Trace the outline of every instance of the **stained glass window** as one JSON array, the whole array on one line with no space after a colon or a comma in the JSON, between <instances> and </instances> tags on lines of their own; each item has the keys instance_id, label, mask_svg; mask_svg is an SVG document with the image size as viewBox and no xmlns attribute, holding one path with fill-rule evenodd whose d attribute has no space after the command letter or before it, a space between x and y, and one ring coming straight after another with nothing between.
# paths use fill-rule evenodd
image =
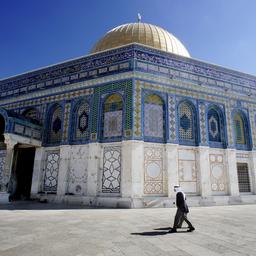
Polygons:
<instances>
[{"instance_id":1,"label":"stained glass window","mask_svg":"<svg viewBox=\"0 0 256 256\"><path fill-rule=\"evenodd\" d=\"M75 139L89 139L89 121L90 107L88 103L86 102L82 102L84 103L81 103L74 114L76 118Z\"/></svg>"},{"instance_id":2,"label":"stained glass window","mask_svg":"<svg viewBox=\"0 0 256 256\"><path fill-rule=\"evenodd\" d=\"M179 106L178 112L179 120L179 139L184 140L194 140L195 138L195 133L194 135L195 130L194 123L194 115L192 107L186 102L182 102Z\"/></svg>"},{"instance_id":3,"label":"stained glass window","mask_svg":"<svg viewBox=\"0 0 256 256\"><path fill-rule=\"evenodd\" d=\"M218 112L214 109L210 109L208 112L208 129L209 141L217 142L221 142L221 137L220 122L220 118Z\"/></svg>"},{"instance_id":4,"label":"stained glass window","mask_svg":"<svg viewBox=\"0 0 256 256\"><path fill-rule=\"evenodd\" d=\"M121 95L117 94L112 94L106 99L104 104L103 107L103 113L104 111L103 118L103 137L106 138L122 136L122 129L123 109L123 101Z\"/></svg>"},{"instance_id":5,"label":"stained glass window","mask_svg":"<svg viewBox=\"0 0 256 256\"><path fill-rule=\"evenodd\" d=\"M57 106L53 109L50 123L50 131L49 142L52 143L57 143L61 141L62 131L62 110L61 106Z\"/></svg>"},{"instance_id":6,"label":"stained glass window","mask_svg":"<svg viewBox=\"0 0 256 256\"><path fill-rule=\"evenodd\" d=\"M162 99L157 95L153 94L150 94L145 96L144 101L144 135L147 137L163 138L164 134L164 107Z\"/></svg>"},{"instance_id":7,"label":"stained glass window","mask_svg":"<svg viewBox=\"0 0 256 256\"><path fill-rule=\"evenodd\" d=\"M245 136L244 123L244 122L240 114L238 113L237 112L234 116L234 127L236 138L236 144L242 144L242 145L246 144Z\"/></svg>"}]
</instances>

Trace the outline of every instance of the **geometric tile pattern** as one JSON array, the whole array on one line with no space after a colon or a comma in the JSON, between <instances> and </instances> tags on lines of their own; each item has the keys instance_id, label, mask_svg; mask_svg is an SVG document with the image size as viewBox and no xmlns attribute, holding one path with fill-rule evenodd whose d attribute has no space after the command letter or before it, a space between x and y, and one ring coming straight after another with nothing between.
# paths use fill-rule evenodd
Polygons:
<instances>
[{"instance_id":1,"label":"geometric tile pattern","mask_svg":"<svg viewBox=\"0 0 256 256\"><path fill-rule=\"evenodd\" d=\"M0 153L0 191L3 190L4 176L5 160L6 156L6 152L5 150L1 150Z\"/></svg>"},{"instance_id":2,"label":"geometric tile pattern","mask_svg":"<svg viewBox=\"0 0 256 256\"><path fill-rule=\"evenodd\" d=\"M124 119L125 123L123 124L125 131L124 135L127 137L131 137L132 121L132 111L131 113L132 107L132 80L128 80L124 81L120 81L115 83L111 83L106 85L102 85L95 88L95 92L93 96L93 102L92 111L91 115L93 116L91 124L91 140L97 140L97 133L102 134L102 130L99 130L100 127L98 125L98 120L103 119L104 119L104 113L100 118L99 115L99 110L101 102L105 97L106 95L110 94L110 96L114 93L112 92L117 92L120 94L124 95L122 101L126 102L125 103L125 105L121 107L124 111L125 115ZM104 110L104 106L102 111L103 113L105 109L108 113L109 108L109 104L106 102L103 103L107 103L105 108ZM116 105L124 105L121 102ZM103 125L104 124L104 120L102 120ZM115 103L114 105L111 105L114 107Z\"/></svg>"},{"instance_id":3,"label":"geometric tile pattern","mask_svg":"<svg viewBox=\"0 0 256 256\"><path fill-rule=\"evenodd\" d=\"M214 192L221 192L226 194L227 192L227 180L225 171L224 160L224 155L220 154L211 154L209 155L210 167L210 171L211 189L214 195Z\"/></svg>"},{"instance_id":4,"label":"geometric tile pattern","mask_svg":"<svg viewBox=\"0 0 256 256\"><path fill-rule=\"evenodd\" d=\"M134 94L134 110L135 108L134 115L134 134L136 137L140 137L141 135L141 88L140 83L137 79L135 87L136 86Z\"/></svg>"},{"instance_id":5,"label":"geometric tile pattern","mask_svg":"<svg viewBox=\"0 0 256 256\"><path fill-rule=\"evenodd\" d=\"M51 122L50 137L48 142L51 143L56 143L61 141L62 119L62 109L60 105L56 106L53 112L52 111Z\"/></svg>"},{"instance_id":6,"label":"geometric tile pattern","mask_svg":"<svg viewBox=\"0 0 256 256\"><path fill-rule=\"evenodd\" d=\"M164 124L163 115L163 105L159 105L146 103L144 105L144 136L151 137L163 138L164 132L163 128Z\"/></svg>"},{"instance_id":7,"label":"geometric tile pattern","mask_svg":"<svg viewBox=\"0 0 256 256\"><path fill-rule=\"evenodd\" d=\"M75 138L78 139L84 138L87 139L89 138L89 123L90 107L88 103L86 102L82 102L75 113L74 113L76 117L76 123Z\"/></svg>"},{"instance_id":8,"label":"geometric tile pattern","mask_svg":"<svg viewBox=\"0 0 256 256\"><path fill-rule=\"evenodd\" d=\"M245 134L244 127L244 123L243 119L239 113L235 113L234 118L234 127L236 138L236 144L246 144Z\"/></svg>"},{"instance_id":9,"label":"geometric tile pattern","mask_svg":"<svg viewBox=\"0 0 256 256\"><path fill-rule=\"evenodd\" d=\"M176 139L176 122L175 118L176 114L175 99L173 96L168 96L168 100L169 106L168 104L169 110L169 127L170 139L171 141L175 141Z\"/></svg>"},{"instance_id":10,"label":"geometric tile pattern","mask_svg":"<svg viewBox=\"0 0 256 256\"><path fill-rule=\"evenodd\" d=\"M157 147L145 147L144 150L144 194L165 194L166 192L166 173L164 172L163 161L163 148Z\"/></svg>"},{"instance_id":11,"label":"geometric tile pattern","mask_svg":"<svg viewBox=\"0 0 256 256\"><path fill-rule=\"evenodd\" d=\"M66 142L68 140L68 136L69 130L68 131L69 126L69 122L71 111L70 113L71 103L70 104L69 102L65 104L64 117L63 133L63 142Z\"/></svg>"},{"instance_id":12,"label":"geometric tile pattern","mask_svg":"<svg viewBox=\"0 0 256 256\"><path fill-rule=\"evenodd\" d=\"M199 107L199 111L200 127L201 143L204 144L206 144L207 143L206 128L205 111L205 104L200 102Z\"/></svg>"},{"instance_id":13,"label":"geometric tile pattern","mask_svg":"<svg viewBox=\"0 0 256 256\"><path fill-rule=\"evenodd\" d=\"M235 145L234 144L234 142L232 128L233 127L231 123L231 112L230 103L226 103L225 106L226 111L227 125L228 140L228 144L231 146Z\"/></svg>"},{"instance_id":14,"label":"geometric tile pattern","mask_svg":"<svg viewBox=\"0 0 256 256\"><path fill-rule=\"evenodd\" d=\"M221 142L220 129L220 121L219 116L216 110L212 109L211 108L208 112L208 127L209 135L208 133L209 139L210 141Z\"/></svg>"},{"instance_id":15,"label":"geometric tile pattern","mask_svg":"<svg viewBox=\"0 0 256 256\"><path fill-rule=\"evenodd\" d=\"M194 130L195 128L193 126L193 111L189 104L185 102L184 102L179 105L179 127L179 138L183 140L189 139L190 140L194 138Z\"/></svg>"},{"instance_id":16,"label":"geometric tile pattern","mask_svg":"<svg viewBox=\"0 0 256 256\"><path fill-rule=\"evenodd\" d=\"M46 192L51 192L56 193L57 191L58 176L59 168L59 152L56 152L50 151L48 152L47 153L47 157L45 163L45 173L44 178L43 191Z\"/></svg>"},{"instance_id":17,"label":"geometric tile pattern","mask_svg":"<svg viewBox=\"0 0 256 256\"><path fill-rule=\"evenodd\" d=\"M256 148L256 110L254 109L250 109L249 114L250 112L250 122L252 135L252 139L253 147Z\"/></svg>"},{"instance_id":18,"label":"geometric tile pattern","mask_svg":"<svg viewBox=\"0 0 256 256\"><path fill-rule=\"evenodd\" d=\"M103 163L102 184L102 192L105 193L120 193L121 175L121 147L104 147L103 156Z\"/></svg>"},{"instance_id":19,"label":"geometric tile pattern","mask_svg":"<svg viewBox=\"0 0 256 256\"><path fill-rule=\"evenodd\" d=\"M115 137L122 136L122 110L120 111L106 112L104 115L104 138Z\"/></svg>"}]
</instances>

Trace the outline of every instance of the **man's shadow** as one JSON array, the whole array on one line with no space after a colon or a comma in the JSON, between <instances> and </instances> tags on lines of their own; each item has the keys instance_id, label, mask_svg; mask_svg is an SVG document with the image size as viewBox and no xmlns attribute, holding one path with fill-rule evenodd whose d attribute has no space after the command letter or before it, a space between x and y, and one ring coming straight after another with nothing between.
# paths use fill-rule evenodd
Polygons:
<instances>
[{"instance_id":1,"label":"man's shadow","mask_svg":"<svg viewBox=\"0 0 256 256\"><path fill-rule=\"evenodd\" d=\"M187 230L185 231L181 230L183 231L179 231L176 233L169 233L169 232L171 229L171 227L165 227L161 228L157 228L153 230L160 230L158 231L153 231L145 232L131 233L131 235L149 236L154 236L163 235L172 234L183 233L187 233ZM186 228L180 228L182 229L188 229Z\"/></svg>"}]
</instances>

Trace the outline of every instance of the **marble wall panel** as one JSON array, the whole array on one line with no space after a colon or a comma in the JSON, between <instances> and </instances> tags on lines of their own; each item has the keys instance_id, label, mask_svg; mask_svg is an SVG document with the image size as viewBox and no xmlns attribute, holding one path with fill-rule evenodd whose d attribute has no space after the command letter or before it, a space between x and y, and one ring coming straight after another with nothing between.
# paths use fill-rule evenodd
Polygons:
<instances>
[{"instance_id":1,"label":"marble wall panel","mask_svg":"<svg viewBox=\"0 0 256 256\"><path fill-rule=\"evenodd\" d=\"M167 176L166 171L164 167L164 160L163 153L164 151L162 147L145 147L144 150L144 194L166 194L167 192Z\"/></svg>"},{"instance_id":2,"label":"marble wall panel","mask_svg":"<svg viewBox=\"0 0 256 256\"><path fill-rule=\"evenodd\" d=\"M76 146L72 147L71 157L70 158L70 166L67 178L67 192L68 194L81 195L86 195L87 191L88 166L88 149L87 145L83 146Z\"/></svg>"},{"instance_id":3,"label":"marble wall panel","mask_svg":"<svg viewBox=\"0 0 256 256\"><path fill-rule=\"evenodd\" d=\"M196 151L192 149L181 149L177 152L179 156L178 163L179 185L182 187L183 191L187 193L192 193L194 194L198 193L198 170L196 162Z\"/></svg>"},{"instance_id":4,"label":"marble wall panel","mask_svg":"<svg viewBox=\"0 0 256 256\"><path fill-rule=\"evenodd\" d=\"M101 192L104 193L120 193L121 181L121 147L117 146L105 146L103 150L103 164L102 181L102 185Z\"/></svg>"},{"instance_id":5,"label":"marble wall panel","mask_svg":"<svg viewBox=\"0 0 256 256\"><path fill-rule=\"evenodd\" d=\"M44 171L43 190L45 192L56 193L57 191L58 178L59 168L60 155L59 151L47 151L46 153L45 166Z\"/></svg>"},{"instance_id":6,"label":"marble wall panel","mask_svg":"<svg viewBox=\"0 0 256 256\"><path fill-rule=\"evenodd\" d=\"M227 194L228 189L227 186L227 178L225 166L224 155L222 154L209 154L210 170L211 189L213 195L222 194Z\"/></svg>"}]
</instances>

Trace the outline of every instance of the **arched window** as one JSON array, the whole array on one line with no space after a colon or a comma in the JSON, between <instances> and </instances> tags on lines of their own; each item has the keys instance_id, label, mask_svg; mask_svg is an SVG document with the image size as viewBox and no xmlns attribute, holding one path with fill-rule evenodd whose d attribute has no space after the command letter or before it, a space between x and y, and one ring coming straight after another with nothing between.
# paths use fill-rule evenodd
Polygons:
<instances>
[{"instance_id":1,"label":"arched window","mask_svg":"<svg viewBox=\"0 0 256 256\"><path fill-rule=\"evenodd\" d=\"M209 108L207 120L208 120L208 133L209 141L214 142L220 142L222 141L221 134L221 130L220 117L218 112L213 108L211 108L210 110Z\"/></svg>"},{"instance_id":2,"label":"arched window","mask_svg":"<svg viewBox=\"0 0 256 256\"><path fill-rule=\"evenodd\" d=\"M62 134L62 109L60 105L55 105L51 110L49 113L50 113L50 117L49 120L50 121L49 125L50 125L48 141L50 143L57 143L61 142Z\"/></svg>"},{"instance_id":3,"label":"arched window","mask_svg":"<svg viewBox=\"0 0 256 256\"><path fill-rule=\"evenodd\" d=\"M74 116L73 121L74 119L74 130L73 135L74 133L74 139L77 140L85 139L85 140L89 139L89 121L90 107L88 102L82 101L84 102L79 103L75 109Z\"/></svg>"},{"instance_id":4,"label":"arched window","mask_svg":"<svg viewBox=\"0 0 256 256\"><path fill-rule=\"evenodd\" d=\"M240 113L236 112L234 115L234 126L236 142L237 145L246 145L245 128L245 123Z\"/></svg>"},{"instance_id":5,"label":"arched window","mask_svg":"<svg viewBox=\"0 0 256 256\"><path fill-rule=\"evenodd\" d=\"M195 110L193 106L188 102L183 102L178 105L179 132L179 140L181 143L188 144L192 145L197 144L197 133L196 135L197 130L197 126Z\"/></svg>"},{"instance_id":6,"label":"arched window","mask_svg":"<svg viewBox=\"0 0 256 256\"><path fill-rule=\"evenodd\" d=\"M122 130L123 110L123 101L121 95L117 94L113 94L109 96L108 96L103 105L103 137L105 138L118 137L122 136Z\"/></svg>"},{"instance_id":7,"label":"arched window","mask_svg":"<svg viewBox=\"0 0 256 256\"><path fill-rule=\"evenodd\" d=\"M23 113L22 115L25 117L38 122L39 124L39 119L40 119L39 115L39 111L35 108L28 108L30 109L26 109Z\"/></svg>"},{"instance_id":8,"label":"arched window","mask_svg":"<svg viewBox=\"0 0 256 256\"><path fill-rule=\"evenodd\" d=\"M154 94L149 94L145 96L144 101L144 136L146 137L163 139L165 130L164 128L165 124L164 115L164 103L162 99L158 95Z\"/></svg>"}]
</instances>

